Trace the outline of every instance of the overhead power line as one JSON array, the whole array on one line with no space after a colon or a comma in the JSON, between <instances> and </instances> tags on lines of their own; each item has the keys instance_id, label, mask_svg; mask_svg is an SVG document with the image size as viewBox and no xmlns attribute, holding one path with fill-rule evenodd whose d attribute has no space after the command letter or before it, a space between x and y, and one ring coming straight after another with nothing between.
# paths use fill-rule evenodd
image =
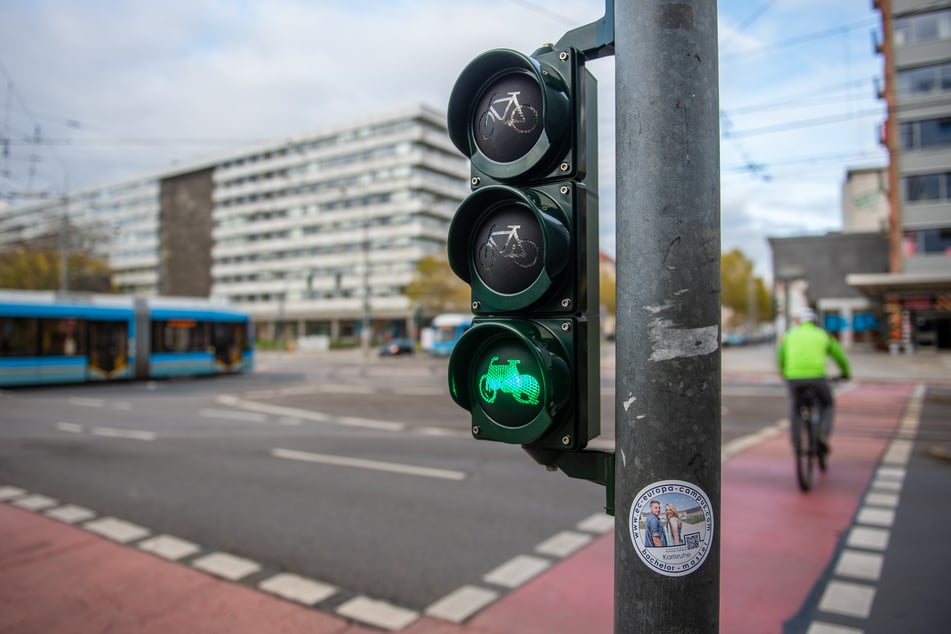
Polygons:
<instances>
[{"instance_id":1,"label":"overhead power line","mask_svg":"<svg viewBox=\"0 0 951 634\"><path fill-rule=\"evenodd\" d=\"M766 46L759 47L745 51L720 56L721 63L745 57L767 53L775 50L824 38L843 34L861 28L866 28L877 24L877 19L867 19L857 22L839 26L775 42Z\"/></svg>"}]
</instances>

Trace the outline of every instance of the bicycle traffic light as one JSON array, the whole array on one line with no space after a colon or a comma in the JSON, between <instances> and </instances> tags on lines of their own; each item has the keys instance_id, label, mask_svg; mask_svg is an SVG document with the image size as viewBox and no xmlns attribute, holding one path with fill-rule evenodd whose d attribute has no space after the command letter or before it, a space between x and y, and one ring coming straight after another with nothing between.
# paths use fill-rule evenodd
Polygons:
<instances>
[{"instance_id":1,"label":"bicycle traffic light","mask_svg":"<svg viewBox=\"0 0 951 634\"><path fill-rule=\"evenodd\" d=\"M449 361L449 383L452 399L471 413L472 431L475 438L520 444L540 450L581 450L600 430L599 389L597 139L596 83L578 49L547 46L529 56L502 48L481 54L462 71L451 93L448 110L449 137L471 163L471 192L456 211L448 233L449 266L471 287L473 326L456 344Z\"/></svg>"}]
</instances>

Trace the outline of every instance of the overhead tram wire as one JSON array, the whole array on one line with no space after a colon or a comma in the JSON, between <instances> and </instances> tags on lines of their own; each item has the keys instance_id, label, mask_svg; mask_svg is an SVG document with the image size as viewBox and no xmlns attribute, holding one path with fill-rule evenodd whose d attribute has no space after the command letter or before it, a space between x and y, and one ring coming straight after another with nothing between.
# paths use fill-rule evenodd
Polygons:
<instances>
[{"instance_id":1,"label":"overhead tram wire","mask_svg":"<svg viewBox=\"0 0 951 634\"><path fill-rule=\"evenodd\" d=\"M861 21L810 33L776 42L770 45L721 56L719 60L721 64L741 58L768 53L783 48L845 33L861 28L865 28L878 24L878 19L867 19Z\"/></svg>"}]
</instances>

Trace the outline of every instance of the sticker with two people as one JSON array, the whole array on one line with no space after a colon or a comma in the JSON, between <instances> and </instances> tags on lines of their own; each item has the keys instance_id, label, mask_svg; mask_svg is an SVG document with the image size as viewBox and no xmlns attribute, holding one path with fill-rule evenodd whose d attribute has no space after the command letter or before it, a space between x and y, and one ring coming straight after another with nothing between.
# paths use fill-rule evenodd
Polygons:
<instances>
[{"instance_id":1,"label":"sticker with two people","mask_svg":"<svg viewBox=\"0 0 951 634\"><path fill-rule=\"evenodd\" d=\"M650 568L667 576L681 576L689 574L701 565L712 547L714 526L712 507L706 494L699 488L685 481L671 480L653 483L640 491L632 504L629 523L633 545L641 560Z\"/></svg>"}]
</instances>

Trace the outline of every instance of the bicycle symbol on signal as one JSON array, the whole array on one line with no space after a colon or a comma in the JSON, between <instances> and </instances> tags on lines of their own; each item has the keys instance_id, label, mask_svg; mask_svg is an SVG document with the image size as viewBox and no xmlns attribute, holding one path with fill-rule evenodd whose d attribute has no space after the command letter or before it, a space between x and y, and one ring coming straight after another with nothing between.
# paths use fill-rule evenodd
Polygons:
<instances>
[{"instance_id":1,"label":"bicycle symbol on signal","mask_svg":"<svg viewBox=\"0 0 951 634\"><path fill-rule=\"evenodd\" d=\"M480 119L479 132L486 141L493 133L497 124L505 126L520 134L528 134L535 130L539 121L538 110L530 105L522 105L517 98L521 91L513 91L508 93L508 97L494 99L490 102L490 106ZM496 105L504 105L501 112Z\"/></svg>"}]
</instances>

